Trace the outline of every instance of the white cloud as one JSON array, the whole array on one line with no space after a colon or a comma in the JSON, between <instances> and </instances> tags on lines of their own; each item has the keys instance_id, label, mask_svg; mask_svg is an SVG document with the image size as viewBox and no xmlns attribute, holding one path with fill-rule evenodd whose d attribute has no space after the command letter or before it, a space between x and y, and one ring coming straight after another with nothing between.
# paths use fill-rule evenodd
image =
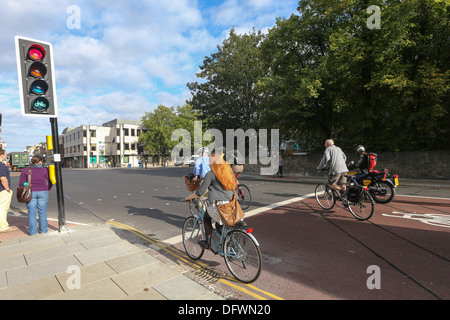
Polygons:
<instances>
[{"instance_id":1,"label":"white cloud","mask_svg":"<svg viewBox=\"0 0 450 320\"><path fill-rule=\"evenodd\" d=\"M195 81L195 75L204 58L217 50L233 25L239 33L250 32L252 28L265 29L274 25L277 17L294 13L297 6L297 1L251 0L238 1L180 0L152 1L132 0L2 0L0 14L2 29L0 36L2 55L0 62L0 111L3 115L2 140L7 142L9 151L17 151L25 147L45 140L45 135L50 133L49 118L25 118L20 115L19 97L15 56L14 35L20 35L53 43L56 74L56 84L59 112L58 120L60 132L66 127L87 124L99 125L115 118L140 119L146 111L150 111L158 105L176 106L184 104L191 94L185 83ZM81 29L68 30L66 22L70 16L66 11L71 4L80 7Z\"/></svg>"}]
</instances>

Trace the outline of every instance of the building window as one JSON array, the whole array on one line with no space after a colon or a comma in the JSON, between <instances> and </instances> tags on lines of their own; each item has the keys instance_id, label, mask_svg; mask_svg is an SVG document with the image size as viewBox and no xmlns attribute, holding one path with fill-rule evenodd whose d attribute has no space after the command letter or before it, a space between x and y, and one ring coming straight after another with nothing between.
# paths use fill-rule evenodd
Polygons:
<instances>
[{"instance_id":1,"label":"building window","mask_svg":"<svg viewBox=\"0 0 450 320\"><path fill-rule=\"evenodd\" d=\"M96 130L90 130L90 133L91 137L96 137Z\"/></svg>"}]
</instances>

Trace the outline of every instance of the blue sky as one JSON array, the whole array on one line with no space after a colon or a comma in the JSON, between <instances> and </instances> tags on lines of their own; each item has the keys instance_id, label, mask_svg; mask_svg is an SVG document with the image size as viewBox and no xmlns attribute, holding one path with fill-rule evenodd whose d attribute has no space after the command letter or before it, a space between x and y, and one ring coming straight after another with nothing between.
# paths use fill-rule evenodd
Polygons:
<instances>
[{"instance_id":1,"label":"blue sky","mask_svg":"<svg viewBox=\"0 0 450 320\"><path fill-rule=\"evenodd\" d=\"M238 34L249 33L253 27L264 32L275 25L277 17L287 17L296 12L297 0L150 0L84 0L0 0L1 7L0 14L1 27L0 38L0 111L3 115L1 136L8 152L17 151L45 140L45 136L51 134L49 118L21 117L14 40L16 35L47 41L53 44L59 117L58 122L60 132L68 126L79 126L85 124L98 125L116 118L138 120L147 112L151 111L160 104L171 106L183 105L190 96L186 83L199 80L195 76L205 57L217 51L233 26ZM74 12L71 8L79 8L79 16ZM75 17L79 17L79 29L76 23Z\"/></svg>"}]
</instances>

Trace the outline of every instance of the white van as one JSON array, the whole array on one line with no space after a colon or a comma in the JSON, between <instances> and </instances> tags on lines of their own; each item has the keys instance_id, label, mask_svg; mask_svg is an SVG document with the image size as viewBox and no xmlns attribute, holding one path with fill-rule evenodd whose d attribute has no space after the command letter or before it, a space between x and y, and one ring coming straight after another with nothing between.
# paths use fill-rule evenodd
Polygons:
<instances>
[{"instance_id":1,"label":"white van","mask_svg":"<svg viewBox=\"0 0 450 320\"><path fill-rule=\"evenodd\" d=\"M193 155L190 160L189 162L189 166L194 166L195 162L199 157L199 155Z\"/></svg>"}]
</instances>

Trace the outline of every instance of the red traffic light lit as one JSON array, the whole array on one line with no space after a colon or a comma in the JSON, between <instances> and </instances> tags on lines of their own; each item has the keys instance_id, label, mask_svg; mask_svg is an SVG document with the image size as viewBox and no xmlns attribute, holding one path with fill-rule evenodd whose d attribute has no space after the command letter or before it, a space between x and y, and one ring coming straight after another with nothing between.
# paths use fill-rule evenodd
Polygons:
<instances>
[{"instance_id":1,"label":"red traffic light lit","mask_svg":"<svg viewBox=\"0 0 450 320\"><path fill-rule=\"evenodd\" d=\"M41 61L45 56L46 52L44 48L40 45L38 44L34 44L30 46L28 52L28 58L35 61Z\"/></svg>"}]
</instances>

